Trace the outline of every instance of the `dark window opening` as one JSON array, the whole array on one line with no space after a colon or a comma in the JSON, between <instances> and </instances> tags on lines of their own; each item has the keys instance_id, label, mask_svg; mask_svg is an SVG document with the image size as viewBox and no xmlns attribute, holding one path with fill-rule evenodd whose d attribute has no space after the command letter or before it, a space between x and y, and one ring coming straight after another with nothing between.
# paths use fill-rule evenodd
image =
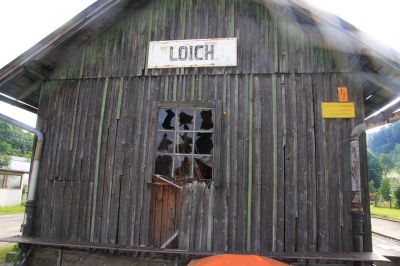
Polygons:
<instances>
[{"instance_id":1,"label":"dark window opening","mask_svg":"<svg viewBox=\"0 0 400 266\"><path fill-rule=\"evenodd\" d=\"M160 108L158 115L157 135L155 169L155 173L179 181L185 182L193 180L203 181L213 179L213 170L214 164L213 160L214 152L214 110L207 108Z\"/></svg>"}]
</instances>

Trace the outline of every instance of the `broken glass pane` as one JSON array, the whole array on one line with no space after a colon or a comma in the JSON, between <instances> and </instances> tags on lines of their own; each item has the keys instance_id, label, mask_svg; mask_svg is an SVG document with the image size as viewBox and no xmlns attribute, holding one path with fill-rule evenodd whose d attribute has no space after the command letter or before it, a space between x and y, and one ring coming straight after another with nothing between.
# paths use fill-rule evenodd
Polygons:
<instances>
[{"instance_id":1,"label":"broken glass pane","mask_svg":"<svg viewBox=\"0 0 400 266\"><path fill-rule=\"evenodd\" d=\"M195 157L194 160L194 179L198 180L211 179L212 179L213 161L211 157Z\"/></svg>"},{"instance_id":2,"label":"broken glass pane","mask_svg":"<svg viewBox=\"0 0 400 266\"><path fill-rule=\"evenodd\" d=\"M213 144L213 139L212 137L213 133L208 133L198 132L200 133L196 133L195 149L195 153L198 154L212 154Z\"/></svg>"},{"instance_id":3,"label":"broken glass pane","mask_svg":"<svg viewBox=\"0 0 400 266\"><path fill-rule=\"evenodd\" d=\"M172 156L168 155L158 155L156 159L155 166L155 174L158 174L164 176L171 177L172 163Z\"/></svg>"},{"instance_id":4,"label":"broken glass pane","mask_svg":"<svg viewBox=\"0 0 400 266\"><path fill-rule=\"evenodd\" d=\"M193 110L183 109L185 110L178 110L179 116L179 129L182 130L193 130L193 121L194 115Z\"/></svg>"},{"instance_id":5,"label":"broken glass pane","mask_svg":"<svg viewBox=\"0 0 400 266\"><path fill-rule=\"evenodd\" d=\"M212 114L212 110L197 110L196 113L196 130L212 130L214 126L213 121Z\"/></svg>"},{"instance_id":6,"label":"broken glass pane","mask_svg":"<svg viewBox=\"0 0 400 266\"><path fill-rule=\"evenodd\" d=\"M159 110L158 129L170 130L174 130L175 128L175 109L161 109Z\"/></svg>"},{"instance_id":7,"label":"broken glass pane","mask_svg":"<svg viewBox=\"0 0 400 266\"><path fill-rule=\"evenodd\" d=\"M180 132L177 136L177 140L176 153L179 153L188 154L192 153L193 139L193 133L189 132L184 132L186 133Z\"/></svg>"},{"instance_id":8,"label":"broken glass pane","mask_svg":"<svg viewBox=\"0 0 400 266\"><path fill-rule=\"evenodd\" d=\"M191 178L191 157L189 156L177 156L175 157L174 172L174 176L176 179Z\"/></svg>"},{"instance_id":9,"label":"broken glass pane","mask_svg":"<svg viewBox=\"0 0 400 266\"><path fill-rule=\"evenodd\" d=\"M157 135L157 151L162 152L173 153L174 141L175 132L158 132Z\"/></svg>"}]
</instances>

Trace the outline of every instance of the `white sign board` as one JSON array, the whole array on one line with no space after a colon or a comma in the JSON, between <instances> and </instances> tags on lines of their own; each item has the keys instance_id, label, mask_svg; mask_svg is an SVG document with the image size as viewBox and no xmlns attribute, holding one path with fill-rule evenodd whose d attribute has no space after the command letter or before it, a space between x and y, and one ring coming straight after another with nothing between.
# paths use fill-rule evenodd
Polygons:
<instances>
[{"instance_id":1,"label":"white sign board","mask_svg":"<svg viewBox=\"0 0 400 266\"><path fill-rule=\"evenodd\" d=\"M148 69L169 68L198 67L237 66L237 38L221 38L219 39L206 39L184 40L158 41L153 41L149 43L148 66L147 64Z\"/></svg>"}]
</instances>

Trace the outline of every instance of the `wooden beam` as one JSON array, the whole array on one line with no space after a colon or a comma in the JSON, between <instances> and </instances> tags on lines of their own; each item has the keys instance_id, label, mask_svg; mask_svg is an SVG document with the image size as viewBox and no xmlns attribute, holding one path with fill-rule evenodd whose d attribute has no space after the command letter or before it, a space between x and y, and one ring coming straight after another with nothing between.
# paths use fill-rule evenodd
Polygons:
<instances>
[{"instance_id":1,"label":"wooden beam","mask_svg":"<svg viewBox=\"0 0 400 266\"><path fill-rule=\"evenodd\" d=\"M15 98L22 101L24 99L31 95L33 93L40 89L41 85L43 81L41 80L39 80L29 86L21 93L17 95L16 96Z\"/></svg>"},{"instance_id":2,"label":"wooden beam","mask_svg":"<svg viewBox=\"0 0 400 266\"><path fill-rule=\"evenodd\" d=\"M171 244L174 239L176 239L176 238L179 234L179 230L176 231L176 232L163 243L160 248L162 249L166 248L169 244Z\"/></svg>"},{"instance_id":3,"label":"wooden beam","mask_svg":"<svg viewBox=\"0 0 400 266\"><path fill-rule=\"evenodd\" d=\"M157 178L175 187L179 189L182 189L182 186L178 186L180 185L174 183L173 181L169 180L166 178L158 174L156 174L152 175L156 178Z\"/></svg>"},{"instance_id":4,"label":"wooden beam","mask_svg":"<svg viewBox=\"0 0 400 266\"><path fill-rule=\"evenodd\" d=\"M47 78L50 74L50 71L46 68L41 65L35 61L29 61L28 63L23 66L23 69L29 73L33 75L39 79L43 80Z\"/></svg>"},{"instance_id":5,"label":"wooden beam","mask_svg":"<svg viewBox=\"0 0 400 266\"><path fill-rule=\"evenodd\" d=\"M218 252L184 250L180 249L161 249L149 247L134 247L96 243L78 242L72 242L66 241L64 242L45 239L23 237L22 235L0 239L1 242L6 242L53 247L62 248L88 249L109 250L123 252L154 253L152 254L186 255L192 255L201 257L217 255L224 253ZM342 261L350 261L348 262L357 261L375 261L388 262L390 261L383 256L372 252L266 252L259 255L279 259L292 259L319 260ZM258 255L257 253L248 253L243 252L234 254L249 255Z\"/></svg>"}]
</instances>

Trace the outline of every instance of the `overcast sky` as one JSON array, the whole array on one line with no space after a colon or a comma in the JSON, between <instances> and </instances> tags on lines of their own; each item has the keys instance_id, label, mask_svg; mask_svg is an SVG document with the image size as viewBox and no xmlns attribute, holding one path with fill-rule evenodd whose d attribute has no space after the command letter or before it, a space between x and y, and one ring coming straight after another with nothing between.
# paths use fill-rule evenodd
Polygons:
<instances>
[{"instance_id":1,"label":"overcast sky","mask_svg":"<svg viewBox=\"0 0 400 266\"><path fill-rule=\"evenodd\" d=\"M0 34L1 38L0 47L0 68L7 64L71 18L89 5L95 1L93 0L0 0ZM354 25L368 33L377 40L383 42L400 52L400 16L398 13L400 9L400 0L305 0L308 2L321 8L337 14ZM13 110L5 104L0 102L0 112L12 116L16 119L21 119L27 124L35 125L35 118L25 113Z\"/></svg>"},{"instance_id":2,"label":"overcast sky","mask_svg":"<svg viewBox=\"0 0 400 266\"><path fill-rule=\"evenodd\" d=\"M95 1L93 0L4 0L0 0L0 34L1 38L0 47L0 68L8 63L24 52L70 19L75 15ZM36 115L32 113L12 106L0 101L0 112L11 117L34 127L36 126Z\"/></svg>"}]
</instances>

